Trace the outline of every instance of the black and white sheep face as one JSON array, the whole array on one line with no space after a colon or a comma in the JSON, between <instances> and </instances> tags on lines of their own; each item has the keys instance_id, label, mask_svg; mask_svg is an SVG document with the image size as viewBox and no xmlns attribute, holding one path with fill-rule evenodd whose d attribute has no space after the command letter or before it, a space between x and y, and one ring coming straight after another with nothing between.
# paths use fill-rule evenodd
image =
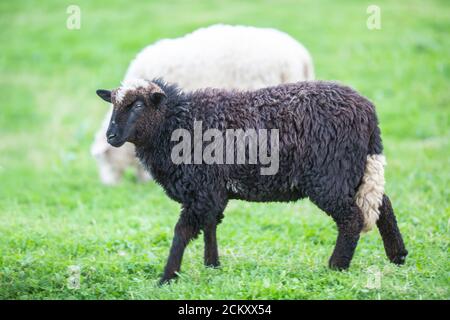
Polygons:
<instances>
[{"instance_id":1,"label":"black and white sheep face","mask_svg":"<svg viewBox=\"0 0 450 320\"><path fill-rule=\"evenodd\" d=\"M148 120L152 118L152 113L155 113L157 108L165 96L161 89L151 82L146 82L132 88L123 86L111 91L107 90L97 90L97 94L104 100L113 104L113 111L106 135L108 143L115 147L120 147L126 142L136 143L139 137L145 136L151 125Z\"/></svg>"},{"instance_id":2,"label":"black and white sheep face","mask_svg":"<svg viewBox=\"0 0 450 320\"><path fill-rule=\"evenodd\" d=\"M115 147L120 147L126 142L135 140L136 128L137 123L142 114L144 110L145 106L144 102L141 100L137 100L129 106L125 108L114 108L109 125L107 132L107 139L108 143Z\"/></svg>"}]
</instances>

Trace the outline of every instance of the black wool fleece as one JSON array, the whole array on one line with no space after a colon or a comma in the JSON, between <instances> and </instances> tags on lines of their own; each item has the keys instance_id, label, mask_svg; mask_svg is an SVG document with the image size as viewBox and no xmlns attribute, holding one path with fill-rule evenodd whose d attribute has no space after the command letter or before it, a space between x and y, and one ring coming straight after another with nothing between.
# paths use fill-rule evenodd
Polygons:
<instances>
[{"instance_id":1,"label":"black wool fleece","mask_svg":"<svg viewBox=\"0 0 450 320\"><path fill-rule=\"evenodd\" d=\"M175 277L180 268L183 252L188 243L203 230L205 241L205 265L219 266L216 236L216 227L221 222L228 199L239 199L259 202L276 201L294 201L306 197L334 219L339 230L335 248L329 262L330 267L339 270L348 268L361 233L376 223L383 239L388 258L393 262L403 264L407 253L389 199L384 193L383 149L374 105L351 88L332 82L313 81L279 85L252 91L231 91L210 88L184 93L175 85L166 83L160 79L155 79L146 86L128 90L124 97L128 104L141 96L147 107L136 123L136 134L128 140L135 144L137 156L170 197L182 205L181 215L175 229L174 238L168 261L161 282L166 282ZM279 129L279 168L275 175L260 175L260 169L267 166L260 163L248 164L174 164L171 159L172 148L179 142L170 140L174 130L182 128L187 130L193 135L194 121L202 121L202 130L217 129L225 135L225 129ZM112 92L112 102L118 115L125 108L114 98L119 88ZM162 92L165 97L154 102L147 98L154 92Z\"/></svg>"}]
</instances>

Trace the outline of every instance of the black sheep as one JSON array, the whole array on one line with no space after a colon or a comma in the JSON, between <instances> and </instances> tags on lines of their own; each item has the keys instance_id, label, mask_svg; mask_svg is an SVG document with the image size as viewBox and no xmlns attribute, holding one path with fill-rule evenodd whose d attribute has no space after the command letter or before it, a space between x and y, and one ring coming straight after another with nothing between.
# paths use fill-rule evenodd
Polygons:
<instances>
[{"instance_id":1,"label":"black sheep","mask_svg":"<svg viewBox=\"0 0 450 320\"><path fill-rule=\"evenodd\" d=\"M384 193L384 157L378 122L373 104L350 88L331 82L300 82L261 89L254 91L229 91L217 89L206 89L184 93L175 86L158 79L151 81L135 79L112 91L98 89L97 94L106 101L113 103L114 109L107 135L108 142L117 148L127 141L135 144L137 156L170 197L182 205L180 217L174 232L174 238L161 283L171 280L180 269L183 253L188 243L203 230L205 245L205 265L210 266L219 266L215 227L221 222L228 199L238 199L261 202L274 201L293 201L307 197L320 208L333 218L339 230L335 248L329 262L331 268L342 270L348 268L361 233L370 230L376 223L380 231L388 258L396 264L403 264L407 253L388 197ZM222 164L174 163L171 152L178 144L171 135L178 129L183 129L190 133L194 133L195 122L202 122L202 130L215 129L224 137L226 129L278 129L279 139L275 149L273 145L269 147L269 153L278 152L279 167L275 174L262 175L260 171L266 164L257 159L257 163L237 164Z\"/></svg>"}]
</instances>

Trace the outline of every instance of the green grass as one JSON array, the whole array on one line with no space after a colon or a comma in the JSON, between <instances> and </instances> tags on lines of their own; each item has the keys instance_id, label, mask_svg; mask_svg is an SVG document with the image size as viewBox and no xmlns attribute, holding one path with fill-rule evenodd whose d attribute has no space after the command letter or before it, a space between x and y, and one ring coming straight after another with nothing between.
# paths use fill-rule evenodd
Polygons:
<instances>
[{"instance_id":1,"label":"green grass","mask_svg":"<svg viewBox=\"0 0 450 320\"><path fill-rule=\"evenodd\" d=\"M0 299L179 299L253 299L450 299L449 225L450 131L450 6L448 1L377 1L382 13L382 30L369 31L366 27L366 9L370 1L160 1L74 1L82 8L81 30L66 30L66 3L59 1L17 1L0 1ZM331 272L326 266L335 241L336 229L332 220L306 200L293 204L257 204L233 201L229 204L218 232L222 269L207 269L202 266L203 240L192 243L185 254L180 281L161 288L155 285L168 253L173 227L178 217L179 206L166 197L160 187L152 183L141 185L134 183L132 173L118 188L106 188L99 184L95 163L89 154L89 147L106 109L95 93L96 88L117 86L130 60L142 47L160 38L178 36L214 22L276 27L288 32L309 48L315 61L317 78L335 79L355 87L377 104L387 158L387 192L391 198L410 254L405 266L397 267L387 262L378 231L362 236L351 267L347 272ZM69 268L72 264L81 267L81 284L79 289L68 288ZM381 273L381 288L368 287L373 269Z\"/></svg>"}]
</instances>

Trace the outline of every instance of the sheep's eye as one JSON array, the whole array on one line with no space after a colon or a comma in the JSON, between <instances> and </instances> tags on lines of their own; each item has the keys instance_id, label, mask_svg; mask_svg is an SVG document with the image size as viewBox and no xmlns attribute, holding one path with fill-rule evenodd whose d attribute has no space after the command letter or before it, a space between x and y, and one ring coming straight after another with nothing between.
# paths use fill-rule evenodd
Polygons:
<instances>
[{"instance_id":1,"label":"sheep's eye","mask_svg":"<svg viewBox=\"0 0 450 320\"><path fill-rule=\"evenodd\" d=\"M144 105L141 101L137 101L139 102L134 103L133 107L139 109L144 107Z\"/></svg>"}]
</instances>

